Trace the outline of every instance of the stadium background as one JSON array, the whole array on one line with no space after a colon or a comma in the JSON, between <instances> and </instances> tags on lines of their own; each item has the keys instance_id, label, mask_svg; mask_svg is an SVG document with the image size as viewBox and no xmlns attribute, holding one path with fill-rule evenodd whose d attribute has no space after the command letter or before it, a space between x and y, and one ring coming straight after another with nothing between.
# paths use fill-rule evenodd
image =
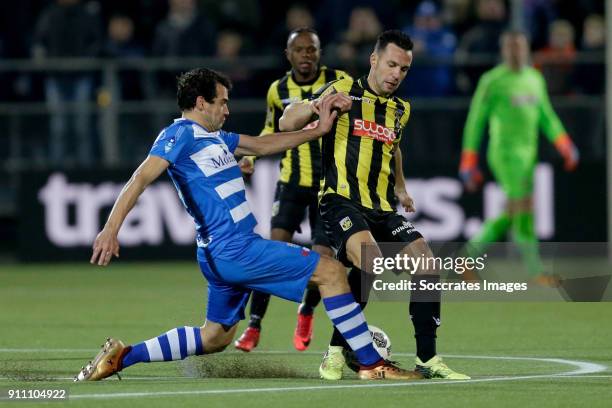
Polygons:
<instances>
[{"instance_id":1,"label":"stadium background","mask_svg":"<svg viewBox=\"0 0 612 408\"><path fill-rule=\"evenodd\" d=\"M308 352L297 353L290 344L295 322L295 305L273 297L258 350L247 355L232 350L213 356L166 363L141 365L126 370L123 381L72 384L72 377L95 352L100 340L112 335L132 344L181 324L202 325L207 287L194 263L193 226L165 177L142 197L132 220L123 227L121 257L105 269L88 265L90 246L121 186L144 156L161 127L178 115L174 98L174 75L196 66L208 66L228 73L235 82L226 129L257 134L264 124L266 87L289 69L283 53L287 33L291 27L313 24L321 34L324 64L365 75L373 39L383 28L404 28L425 37L401 93L409 97L413 110L402 144L408 187L419 209L413 219L429 239L462 241L475 231L483 218L499 211L504 201L492 182L479 194L464 194L457 175L463 126L476 78L498 61L498 35L505 26L523 27L533 37L534 60L546 77L554 106L582 153L579 171L565 174L555 150L541 137L541 162L537 172L536 212L538 237L547 241L609 241L609 187L612 174L606 124L607 91L606 35L603 17L606 0L438 0L436 10L417 1L317 0L305 2L258 0L170 0L184 12L168 21L169 0L81 1L85 15L45 23L48 7L72 0L0 2L0 325L0 399L8 388L68 388L71 406L200 406L299 407L326 406L404 406L410 403L431 406L510 407L608 406L612 396L611 303L563 302L443 302L443 323L439 332L438 349L450 366L470 374L474 380L458 383L365 384L346 372L347 379L334 384L318 379L317 368L332 332L322 307L317 309L314 338ZM407 302L376 301L367 307L367 319L390 334L396 359L408 368L414 364L414 346ZM267 236L277 162L273 158L260 160L248 184L250 203L260 223L259 232ZM593 259L569 256L558 259L564 266L588 274L609 271L609 264L597 249ZM518 266L510 262L501 271L515 279ZM73 91L67 101L58 100L59 89ZM305 242L309 236L306 224L299 239ZM65 140L66 149L57 149L56 140Z\"/></svg>"},{"instance_id":2,"label":"stadium background","mask_svg":"<svg viewBox=\"0 0 612 408\"><path fill-rule=\"evenodd\" d=\"M498 36L506 26L521 27L531 35L535 64L545 75L554 106L581 151L581 169L570 175L561 171L560 160L549 144L542 142L536 199L539 238L554 241L607 241L607 207L605 108L605 37L604 2L596 0L562 1L445 0L436 2L323 0L300 3L247 0L209 1L204 0L78 1L74 0L2 2L0 42L0 184L0 231L3 257L10 260L84 260L96 232L100 228L118 189L145 155L158 131L178 114L174 98L174 77L193 66L207 66L226 72L235 82L230 105L231 115L224 128L257 135L265 122L265 93L269 84L289 69L283 54L287 33L296 26L315 26L321 35L324 64L360 75L367 73L368 56L377 34L384 28L400 28L414 35L416 45L414 65L399 93L411 100L413 111L402 144L409 190L415 195L418 211L413 220L433 240L462 241L475 232L483 217L496 214L504 203L494 185L488 185L482 194L465 195L456 177L463 127L471 94L479 75L498 61ZM165 179L152 191L122 236L128 259L164 257L189 259L193 255L191 221L183 215ZM275 158L259 161L256 173L249 181L251 204L260 224L258 231L267 237L276 166ZM306 224L296 240L306 242L310 233Z\"/></svg>"}]
</instances>

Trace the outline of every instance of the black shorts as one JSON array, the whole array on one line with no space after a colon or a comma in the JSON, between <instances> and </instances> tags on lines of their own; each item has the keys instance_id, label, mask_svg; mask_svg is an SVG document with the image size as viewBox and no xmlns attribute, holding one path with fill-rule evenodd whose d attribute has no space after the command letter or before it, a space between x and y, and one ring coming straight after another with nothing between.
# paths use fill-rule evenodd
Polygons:
<instances>
[{"instance_id":1,"label":"black shorts","mask_svg":"<svg viewBox=\"0 0 612 408\"><path fill-rule=\"evenodd\" d=\"M324 231L318 208L318 189L305 187L294 186L286 183L278 182L276 189L272 211L271 227L283 229L293 234L296 232L301 232L300 225L304 219L307 208L311 229L311 238L314 245L320 245L329 247L330 243Z\"/></svg>"},{"instance_id":2,"label":"black shorts","mask_svg":"<svg viewBox=\"0 0 612 408\"><path fill-rule=\"evenodd\" d=\"M409 243L423 237L405 217L393 211L384 211L369 209L336 194L327 194L322 197L320 204L321 217L328 238L331 244L337 251L338 259L347 266L351 266L346 253L346 243L351 235L366 230L370 231L377 242L402 242Z\"/></svg>"}]
</instances>

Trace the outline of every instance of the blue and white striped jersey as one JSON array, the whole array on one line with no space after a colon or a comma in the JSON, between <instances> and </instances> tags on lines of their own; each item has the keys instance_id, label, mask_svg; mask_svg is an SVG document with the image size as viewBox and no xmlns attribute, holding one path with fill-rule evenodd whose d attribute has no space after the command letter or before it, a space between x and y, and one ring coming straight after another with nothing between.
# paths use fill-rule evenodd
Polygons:
<instances>
[{"instance_id":1,"label":"blue and white striped jersey","mask_svg":"<svg viewBox=\"0 0 612 408\"><path fill-rule=\"evenodd\" d=\"M210 132L196 122L183 118L175 120L173 124L162 130L150 150L150 154L160 157L170 162L168 173L176 188L183 205L195 221L197 233L196 238L198 247L207 247L214 251L223 249L227 240L237 238L237 234L252 234L256 221L246 200L245 187L241 173L233 154L238 144L239 134L222 131Z\"/></svg>"}]
</instances>

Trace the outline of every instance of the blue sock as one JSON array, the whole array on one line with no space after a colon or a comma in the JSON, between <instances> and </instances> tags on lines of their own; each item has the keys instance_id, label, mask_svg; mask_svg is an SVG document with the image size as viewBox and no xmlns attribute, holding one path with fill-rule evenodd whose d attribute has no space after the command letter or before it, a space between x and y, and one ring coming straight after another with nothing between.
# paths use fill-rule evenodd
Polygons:
<instances>
[{"instance_id":1,"label":"blue sock","mask_svg":"<svg viewBox=\"0 0 612 408\"><path fill-rule=\"evenodd\" d=\"M360 306L355 301L351 293L347 293L322 299L327 313L336 328L340 332L356 355L361 365L368 366L375 364L381 360L381 357L375 349L372 342L372 338L366 321Z\"/></svg>"},{"instance_id":2,"label":"blue sock","mask_svg":"<svg viewBox=\"0 0 612 408\"><path fill-rule=\"evenodd\" d=\"M203 347L200 332L200 328L186 326L173 329L159 336L135 345L131 349L124 357L122 363L122 368L126 368L134 364L142 362L151 362L181 360L189 356L203 354Z\"/></svg>"}]
</instances>

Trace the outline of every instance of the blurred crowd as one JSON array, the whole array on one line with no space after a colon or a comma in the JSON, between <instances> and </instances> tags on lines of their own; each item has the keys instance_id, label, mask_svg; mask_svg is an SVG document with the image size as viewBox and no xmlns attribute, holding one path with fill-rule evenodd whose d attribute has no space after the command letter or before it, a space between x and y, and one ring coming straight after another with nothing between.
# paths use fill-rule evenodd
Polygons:
<instances>
[{"instance_id":1,"label":"blurred crowd","mask_svg":"<svg viewBox=\"0 0 612 408\"><path fill-rule=\"evenodd\" d=\"M241 56L282 55L288 32L294 28L308 26L318 29L326 57L338 62L344 70L355 71L364 63L380 30L398 27L409 33L415 41L415 67L402 91L410 96L441 96L471 92L478 77L494 61L499 50L498 35L510 24L510 0L429 0L421 1L399 0L319 0L304 2L287 1L280 3L270 0L111 0L99 1L77 0L23 0L19 2L2 2L2 22L0 30L0 58L95 57L123 58L148 57L216 57L229 62ZM603 84L591 80L596 66L575 63L577 53L603 54L605 40L604 3L600 0L523 0L523 24L531 39L535 65L549 78L552 93L601 93ZM142 91L138 85L124 90L127 98L139 98ZM77 92L88 93L88 85L82 82ZM59 93L62 89L60 80L51 91ZM238 69L234 74L241 78L248 74ZM463 64L460 70L453 68L453 62Z\"/></svg>"},{"instance_id":2,"label":"blurred crowd","mask_svg":"<svg viewBox=\"0 0 612 408\"><path fill-rule=\"evenodd\" d=\"M471 94L480 75L498 61L500 34L511 24L511 0L312 0L307 2L262 0L22 0L0 3L0 60L23 59L42 61L46 59L99 57L108 59L212 57L227 64L227 72L236 84L232 96L261 98L269 84L287 69L287 63L257 71L238 59L250 56L273 56L282 62L288 33L298 27L315 27L322 41L323 61L355 75L362 75L367 70L368 56L379 33L387 28L400 28L410 34L415 44L415 59L411 71L399 92L406 97L439 97ZM143 71L135 68L121 71L115 89L101 91L101 73L53 71L24 73L0 70L0 102L46 101L50 114L50 155L53 162L62 162L66 149L64 137L69 127L76 138L82 164L90 163L92 152L88 104L103 104L105 93L119 96L122 100L165 99L174 97L176 71ZM534 65L544 73L552 94L604 94L604 59L605 37L604 2L600 0L523 0L522 24L531 39ZM73 104L74 121L67 121L65 103Z\"/></svg>"}]
</instances>

